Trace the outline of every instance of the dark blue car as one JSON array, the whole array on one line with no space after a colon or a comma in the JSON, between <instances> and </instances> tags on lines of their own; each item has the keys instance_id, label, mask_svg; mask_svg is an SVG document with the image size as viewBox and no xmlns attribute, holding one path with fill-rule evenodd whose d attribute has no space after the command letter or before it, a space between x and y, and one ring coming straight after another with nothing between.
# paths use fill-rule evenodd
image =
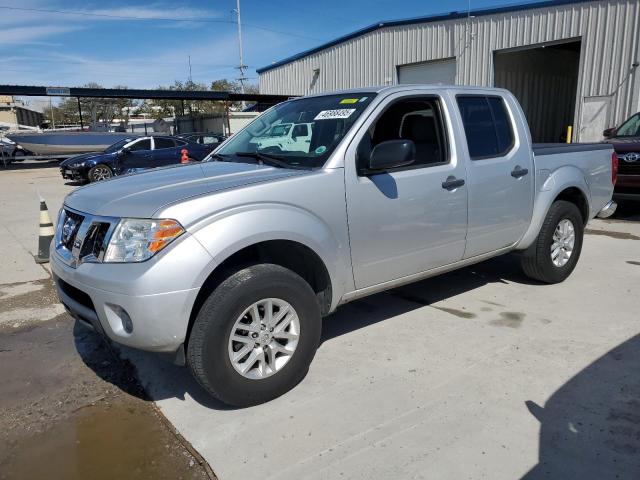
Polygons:
<instances>
[{"instance_id":1,"label":"dark blue car","mask_svg":"<svg viewBox=\"0 0 640 480\"><path fill-rule=\"evenodd\" d=\"M189 161L200 161L212 151L216 145L205 145L169 136L148 136L127 138L116 143L101 152L78 155L61 162L60 169L62 177L69 180L94 182L108 179L114 176L121 175L138 171L181 163L181 150L186 149Z\"/></svg>"}]
</instances>

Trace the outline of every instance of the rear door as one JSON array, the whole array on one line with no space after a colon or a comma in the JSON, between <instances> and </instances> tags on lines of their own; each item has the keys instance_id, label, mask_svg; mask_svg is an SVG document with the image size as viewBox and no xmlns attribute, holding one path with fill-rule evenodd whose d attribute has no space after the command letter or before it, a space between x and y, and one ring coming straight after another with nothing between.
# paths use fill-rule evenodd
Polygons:
<instances>
[{"instance_id":1,"label":"rear door","mask_svg":"<svg viewBox=\"0 0 640 480\"><path fill-rule=\"evenodd\" d=\"M152 156L153 160L153 164L152 167L160 167L180 163L181 154L180 149L176 144L176 140L166 137L154 137L154 148ZM186 145L186 142L180 141L182 145Z\"/></svg>"},{"instance_id":2,"label":"rear door","mask_svg":"<svg viewBox=\"0 0 640 480\"><path fill-rule=\"evenodd\" d=\"M463 128L469 161L467 168L469 204L467 243L464 257L468 258L513 245L523 236L530 223L533 206L534 182L533 160L529 136L523 115L513 99L492 94L465 94L456 95L456 99Z\"/></svg>"}]
</instances>

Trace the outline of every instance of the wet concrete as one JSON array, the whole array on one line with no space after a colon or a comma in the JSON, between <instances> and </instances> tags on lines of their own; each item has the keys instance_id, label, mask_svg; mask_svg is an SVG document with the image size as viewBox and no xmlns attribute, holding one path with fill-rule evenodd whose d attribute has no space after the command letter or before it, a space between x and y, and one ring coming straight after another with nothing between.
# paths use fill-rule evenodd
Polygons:
<instances>
[{"instance_id":1,"label":"wet concrete","mask_svg":"<svg viewBox=\"0 0 640 480\"><path fill-rule=\"evenodd\" d=\"M130 479L150 479L163 478L180 479L207 478L188 451L177 446L175 439L167 430L154 411L146 406L118 397L113 403L103 400L78 411L65 420L57 422L41 433L10 441L8 452L2 464L0 478L5 479L103 479L125 478Z\"/></svg>"},{"instance_id":2,"label":"wet concrete","mask_svg":"<svg viewBox=\"0 0 640 480\"><path fill-rule=\"evenodd\" d=\"M137 381L134 368L119 357L113 349L91 330L78 324L66 314L57 315L51 320L25 318L25 310L45 313L52 308L58 308L50 279L12 285L0 285L0 319L15 318L9 322L0 322L0 460L0 479L165 478L203 479L215 477L206 463L172 428L156 410Z\"/></svg>"},{"instance_id":3,"label":"wet concrete","mask_svg":"<svg viewBox=\"0 0 640 480\"><path fill-rule=\"evenodd\" d=\"M500 312L499 314L500 318L493 320L489 322L490 325L507 327L510 328L518 328L521 326L522 322L526 315L526 314L518 312Z\"/></svg>"},{"instance_id":4,"label":"wet concrete","mask_svg":"<svg viewBox=\"0 0 640 480\"><path fill-rule=\"evenodd\" d=\"M589 229L585 229L585 234L594 235L601 235L606 236L617 239L624 240L640 240L640 236L625 232L620 232L600 230Z\"/></svg>"}]
</instances>

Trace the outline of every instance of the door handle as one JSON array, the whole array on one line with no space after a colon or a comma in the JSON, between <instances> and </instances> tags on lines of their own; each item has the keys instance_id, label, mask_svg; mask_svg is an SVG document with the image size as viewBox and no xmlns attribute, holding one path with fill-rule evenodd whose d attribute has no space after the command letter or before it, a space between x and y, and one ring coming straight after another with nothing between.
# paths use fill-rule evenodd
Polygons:
<instances>
[{"instance_id":1,"label":"door handle","mask_svg":"<svg viewBox=\"0 0 640 480\"><path fill-rule=\"evenodd\" d=\"M524 176L528 174L528 169L524 168L521 168L518 164L511 172L511 176L515 178L519 178Z\"/></svg>"},{"instance_id":2,"label":"door handle","mask_svg":"<svg viewBox=\"0 0 640 480\"><path fill-rule=\"evenodd\" d=\"M446 180L447 181L442 182L442 188L451 191L464 185L466 180L462 179L457 179L453 176L448 176Z\"/></svg>"}]
</instances>

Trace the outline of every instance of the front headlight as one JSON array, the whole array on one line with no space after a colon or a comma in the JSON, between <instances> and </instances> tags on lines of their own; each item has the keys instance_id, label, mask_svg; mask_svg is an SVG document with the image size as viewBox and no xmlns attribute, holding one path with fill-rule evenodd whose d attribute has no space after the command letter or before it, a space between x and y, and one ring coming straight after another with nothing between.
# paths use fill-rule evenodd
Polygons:
<instances>
[{"instance_id":1,"label":"front headlight","mask_svg":"<svg viewBox=\"0 0 640 480\"><path fill-rule=\"evenodd\" d=\"M122 219L119 223L110 239L103 261L113 263L141 262L150 258L186 231L177 221L169 219Z\"/></svg>"}]
</instances>

